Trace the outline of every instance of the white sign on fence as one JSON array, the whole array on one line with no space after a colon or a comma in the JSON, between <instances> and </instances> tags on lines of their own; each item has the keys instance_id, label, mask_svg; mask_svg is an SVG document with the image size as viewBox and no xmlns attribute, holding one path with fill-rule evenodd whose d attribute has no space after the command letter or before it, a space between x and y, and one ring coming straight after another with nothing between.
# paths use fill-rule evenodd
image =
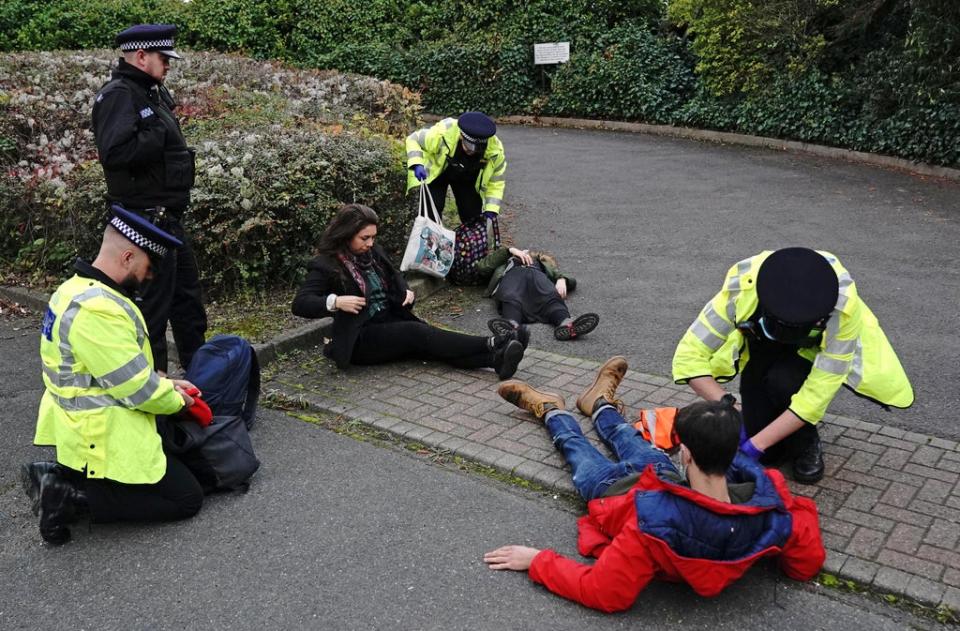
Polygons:
<instances>
[{"instance_id":1,"label":"white sign on fence","mask_svg":"<svg viewBox=\"0 0 960 631\"><path fill-rule=\"evenodd\" d=\"M564 63L569 61L569 42L560 42L556 43L546 43L534 44L534 65L540 65Z\"/></svg>"}]
</instances>

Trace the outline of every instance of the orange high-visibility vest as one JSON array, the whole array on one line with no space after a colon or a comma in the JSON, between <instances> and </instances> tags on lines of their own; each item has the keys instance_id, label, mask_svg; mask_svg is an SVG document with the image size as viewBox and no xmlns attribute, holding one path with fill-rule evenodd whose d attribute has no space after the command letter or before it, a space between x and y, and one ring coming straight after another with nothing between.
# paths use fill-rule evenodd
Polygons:
<instances>
[{"instance_id":1,"label":"orange high-visibility vest","mask_svg":"<svg viewBox=\"0 0 960 631\"><path fill-rule=\"evenodd\" d=\"M640 432L644 439L651 443L655 447L665 451L672 451L679 447L680 442L675 428L675 424L679 408L673 407L664 407L641 410L638 419L633 426Z\"/></svg>"}]
</instances>

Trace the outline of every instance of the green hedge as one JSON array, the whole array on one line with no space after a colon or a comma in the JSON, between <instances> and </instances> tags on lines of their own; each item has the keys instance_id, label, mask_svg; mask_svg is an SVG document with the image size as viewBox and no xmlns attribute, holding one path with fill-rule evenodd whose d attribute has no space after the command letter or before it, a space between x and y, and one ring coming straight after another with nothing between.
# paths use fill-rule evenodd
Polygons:
<instances>
[{"instance_id":1,"label":"green hedge","mask_svg":"<svg viewBox=\"0 0 960 631\"><path fill-rule=\"evenodd\" d=\"M194 47L241 51L260 58L280 58L299 66L332 68L378 76L422 92L425 107L441 115L479 108L492 114L537 113L687 125L765 135L888 154L953 167L960 166L957 110L960 106L960 5L939 0L900 0L885 16L875 3L866 8L855 2L716 0L542 0L465 3L456 1L344 0L191 0L89 0L80 4L59 0L7 0L0 8L0 49L103 46L127 23L146 20L171 21L182 25L181 41ZM546 41L570 41L571 61L565 65L538 70L532 64L532 43ZM666 6L677 24L668 26Z\"/></svg>"},{"instance_id":2,"label":"green hedge","mask_svg":"<svg viewBox=\"0 0 960 631\"><path fill-rule=\"evenodd\" d=\"M417 124L420 109L417 95L400 86L372 78L328 72L291 70L278 64L219 54L193 53L171 72L168 83L178 97L187 141L197 148L197 180L186 225L193 236L204 282L215 292L240 287L257 289L294 283L325 225L341 203L358 202L373 206L382 218L380 242L395 255L403 251L411 217L405 190L405 168L399 136ZM6 271L55 279L66 272L75 255L94 255L105 216L105 186L89 128L90 105L99 86L108 77L113 55L109 50L71 53L25 53L0 56L0 135L9 142L0 183L0 259Z\"/></svg>"}]
</instances>

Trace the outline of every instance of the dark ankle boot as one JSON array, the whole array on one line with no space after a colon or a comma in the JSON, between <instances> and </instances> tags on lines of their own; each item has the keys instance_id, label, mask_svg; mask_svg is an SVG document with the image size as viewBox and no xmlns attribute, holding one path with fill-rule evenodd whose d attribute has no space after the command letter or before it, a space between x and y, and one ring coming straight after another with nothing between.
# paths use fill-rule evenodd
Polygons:
<instances>
[{"instance_id":1,"label":"dark ankle boot","mask_svg":"<svg viewBox=\"0 0 960 631\"><path fill-rule=\"evenodd\" d=\"M574 319L569 318L556 327L554 331L555 340L565 341L580 337L594 330L597 326L599 322L599 316L594 313L586 313Z\"/></svg>"},{"instance_id":2,"label":"dark ankle boot","mask_svg":"<svg viewBox=\"0 0 960 631\"><path fill-rule=\"evenodd\" d=\"M818 433L814 432L811 439L800 449L793 463L793 478L800 484L813 484L821 480L824 476L825 466L823 456L822 444Z\"/></svg>"},{"instance_id":3,"label":"dark ankle boot","mask_svg":"<svg viewBox=\"0 0 960 631\"><path fill-rule=\"evenodd\" d=\"M515 339L520 342L526 350L530 339L530 332L528 326L521 324L517 324L513 321L505 318L494 318L488 321L487 326L494 335L496 339Z\"/></svg>"},{"instance_id":4,"label":"dark ankle boot","mask_svg":"<svg viewBox=\"0 0 960 631\"><path fill-rule=\"evenodd\" d=\"M86 498L84 493L56 469L43 475L41 481L39 499L39 528L41 536L45 542L54 545L60 545L69 541L71 535L68 525L76 521L78 505L86 509Z\"/></svg>"},{"instance_id":5,"label":"dark ankle boot","mask_svg":"<svg viewBox=\"0 0 960 631\"><path fill-rule=\"evenodd\" d=\"M508 379L514 375L523 356L524 350L523 345L517 340L511 339L494 351L493 362L493 366L497 373L498 377L502 380Z\"/></svg>"},{"instance_id":6,"label":"dark ankle boot","mask_svg":"<svg viewBox=\"0 0 960 631\"><path fill-rule=\"evenodd\" d=\"M23 465L22 464L20 472L20 480L22 488L27 495L31 502L31 511L36 517L39 513L41 480L44 475L55 470L59 467L58 463L54 462L41 461Z\"/></svg>"}]
</instances>

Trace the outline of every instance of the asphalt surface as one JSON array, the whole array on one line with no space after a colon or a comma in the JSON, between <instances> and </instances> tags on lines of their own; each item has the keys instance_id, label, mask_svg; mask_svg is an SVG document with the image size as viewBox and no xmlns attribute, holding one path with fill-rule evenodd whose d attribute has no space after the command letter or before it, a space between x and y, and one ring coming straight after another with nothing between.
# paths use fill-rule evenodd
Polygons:
<instances>
[{"instance_id":1,"label":"asphalt surface","mask_svg":"<svg viewBox=\"0 0 960 631\"><path fill-rule=\"evenodd\" d=\"M960 183L925 178L895 171L789 153L635 134L500 126L509 164L505 216L516 245L551 251L580 285L568 302L574 314L593 310L601 314L600 328L580 341L556 342L548 325L533 325L533 346L600 361L614 354L625 354L635 369L669 377L674 346L705 303L719 289L729 266L762 250L799 245L835 252L851 273L864 300L876 314L913 383L917 401L911 409L888 412L847 392L841 392L829 409L833 413L960 441L960 339L955 324L960 297ZM450 322L467 330L480 331L495 309L489 300Z\"/></svg>"},{"instance_id":2,"label":"asphalt surface","mask_svg":"<svg viewBox=\"0 0 960 631\"><path fill-rule=\"evenodd\" d=\"M939 625L865 598L783 579L770 565L760 565L717 599L701 599L685 586L653 584L628 613L608 617L554 597L519 573L492 573L481 563L482 552L507 542L550 547L575 556L575 511L556 499L507 487L491 480L437 466L404 451L358 442L274 411L262 410L252 435L262 466L248 493L210 496L199 516L186 522L158 525L76 525L71 543L57 549L41 545L33 517L16 479L19 464L51 455L49 449L31 446L37 406L41 393L35 319L0 320L0 439L4 445L0 470L0 629L74 628L137 629L522 629L562 630L643 628L736 629L935 628Z\"/></svg>"}]
</instances>

